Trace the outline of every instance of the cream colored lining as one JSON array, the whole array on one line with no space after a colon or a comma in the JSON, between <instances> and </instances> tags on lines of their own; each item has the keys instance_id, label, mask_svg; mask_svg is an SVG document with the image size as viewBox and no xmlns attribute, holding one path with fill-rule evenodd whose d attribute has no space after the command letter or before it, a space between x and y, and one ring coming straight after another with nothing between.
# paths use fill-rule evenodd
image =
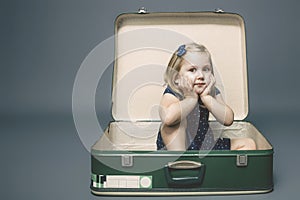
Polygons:
<instances>
[{"instance_id":1,"label":"cream colored lining","mask_svg":"<svg viewBox=\"0 0 300 200\"><path fill-rule=\"evenodd\" d=\"M156 140L158 131L160 126L160 122L133 122L135 123L127 122L112 122L99 141L98 140L92 148L95 150L147 150L156 151ZM273 148L263 135L251 124L247 122L235 122L229 127L220 126L218 122L211 122L211 127L216 137L237 138L249 137L253 139L256 143L258 150L266 150Z\"/></svg>"},{"instance_id":2,"label":"cream colored lining","mask_svg":"<svg viewBox=\"0 0 300 200\"><path fill-rule=\"evenodd\" d=\"M242 120L248 115L248 101L246 61L245 31L243 20L240 16L233 14L199 13L151 13L144 15L139 15L129 14L121 15L116 21L116 60L114 68L113 108L112 113L116 121L136 121L159 120L158 109L157 110L164 86L163 74L170 58L172 53L177 49L179 45L192 41L205 45L211 53L215 69L215 74L217 82L217 86L221 91L226 103L234 110L235 116L235 120Z\"/></svg>"}]
</instances>

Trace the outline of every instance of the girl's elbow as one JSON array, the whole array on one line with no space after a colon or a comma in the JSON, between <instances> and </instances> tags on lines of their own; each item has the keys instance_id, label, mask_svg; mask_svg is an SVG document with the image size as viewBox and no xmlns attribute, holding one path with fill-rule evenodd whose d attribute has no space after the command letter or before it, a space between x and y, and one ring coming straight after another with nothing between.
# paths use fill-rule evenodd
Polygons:
<instances>
[{"instance_id":1,"label":"girl's elbow","mask_svg":"<svg viewBox=\"0 0 300 200\"><path fill-rule=\"evenodd\" d=\"M225 127L226 126L229 126L233 124L234 118L234 114L232 110L231 109L227 116L224 122Z\"/></svg>"},{"instance_id":2,"label":"girl's elbow","mask_svg":"<svg viewBox=\"0 0 300 200\"><path fill-rule=\"evenodd\" d=\"M162 121L164 125L168 126L172 126L176 124L176 119L175 121L174 116L168 115L167 115L163 117Z\"/></svg>"},{"instance_id":3,"label":"girl's elbow","mask_svg":"<svg viewBox=\"0 0 300 200\"><path fill-rule=\"evenodd\" d=\"M174 113L169 111L168 109L161 109L160 112L159 112L162 123L167 126L174 126L172 125L176 124L176 117Z\"/></svg>"},{"instance_id":4,"label":"girl's elbow","mask_svg":"<svg viewBox=\"0 0 300 200\"><path fill-rule=\"evenodd\" d=\"M226 120L224 123L225 126L229 126L232 125L233 121L234 120Z\"/></svg>"}]
</instances>

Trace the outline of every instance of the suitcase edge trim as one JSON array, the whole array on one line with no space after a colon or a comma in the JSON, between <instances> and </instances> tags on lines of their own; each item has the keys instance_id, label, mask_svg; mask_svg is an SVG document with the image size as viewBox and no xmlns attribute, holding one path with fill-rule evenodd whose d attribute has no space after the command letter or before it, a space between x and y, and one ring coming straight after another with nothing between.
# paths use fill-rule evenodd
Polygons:
<instances>
[{"instance_id":1,"label":"suitcase edge trim","mask_svg":"<svg viewBox=\"0 0 300 200\"><path fill-rule=\"evenodd\" d=\"M96 195L109 196L192 196L190 195L195 196L202 195L200 196L211 195L232 195L251 194L260 194L272 192L273 188L272 186L270 189L260 190L254 190L244 191L246 190L240 191L205 191L185 192L164 191L162 192L155 191L143 192L134 192L130 191L126 192L106 191L99 191L91 190L92 193Z\"/></svg>"}]
</instances>

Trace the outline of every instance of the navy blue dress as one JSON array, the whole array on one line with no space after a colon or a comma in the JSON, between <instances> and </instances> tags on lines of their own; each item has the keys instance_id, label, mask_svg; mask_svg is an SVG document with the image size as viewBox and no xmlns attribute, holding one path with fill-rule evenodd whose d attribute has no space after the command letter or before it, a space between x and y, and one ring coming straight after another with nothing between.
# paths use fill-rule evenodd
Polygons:
<instances>
[{"instance_id":1,"label":"navy blue dress","mask_svg":"<svg viewBox=\"0 0 300 200\"><path fill-rule=\"evenodd\" d=\"M186 131L187 135L188 149L186 150L230 150L231 142L229 138L219 138L215 140L211 129L210 129L208 121L209 113L208 109L204 107L202 102L199 97L198 104L187 117L187 127ZM159 131L156 143L157 145L157 150L166 150L165 144L162 139L161 132ZM167 87L164 92L164 94L167 93L174 95L178 98L178 96L171 88ZM216 95L220 93L220 92L216 87Z\"/></svg>"}]
</instances>

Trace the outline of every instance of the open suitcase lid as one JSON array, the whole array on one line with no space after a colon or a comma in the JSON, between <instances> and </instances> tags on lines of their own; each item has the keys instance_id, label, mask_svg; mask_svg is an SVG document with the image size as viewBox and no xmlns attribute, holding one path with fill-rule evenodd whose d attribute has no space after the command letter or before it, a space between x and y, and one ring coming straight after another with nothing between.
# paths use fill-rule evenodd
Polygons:
<instances>
[{"instance_id":1,"label":"open suitcase lid","mask_svg":"<svg viewBox=\"0 0 300 200\"><path fill-rule=\"evenodd\" d=\"M220 90L225 101L233 110L235 114L235 120L243 120L248 114L247 66L246 57L246 49L245 30L243 18L236 14L212 12L199 12L197 13L158 13L136 14L123 14L118 17L115 22L115 56L114 75L113 79L112 112L113 116L116 121L160 121L158 110L159 103L164 90L166 86L163 79L164 72L173 52L182 44L193 42L205 45L211 54L216 82L216 87ZM209 120L213 120L212 115Z\"/></svg>"}]
</instances>

